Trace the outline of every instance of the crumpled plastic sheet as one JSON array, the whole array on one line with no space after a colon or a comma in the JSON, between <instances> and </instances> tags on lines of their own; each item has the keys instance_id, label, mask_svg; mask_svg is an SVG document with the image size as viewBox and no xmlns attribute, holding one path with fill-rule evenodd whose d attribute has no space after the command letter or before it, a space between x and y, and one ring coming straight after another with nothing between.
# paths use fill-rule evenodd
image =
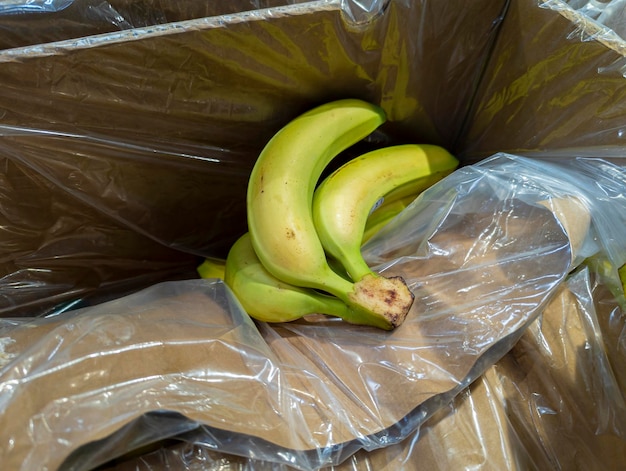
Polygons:
<instances>
[{"instance_id":1,"label":"crumpled plastic sheet","mask_svg":"<svg viewBox=\"0 0 626 471\"><path fill-rule=\"evenodd\" d=\"M609 44L619 44L625 39L626 29L625 16L623 11L625 4L623 0L612 0L601 2L594 0L589 1L541 0L539 4L541 8L557 11L569 19L576 27L568 36L577 37L585 41L596 40Z\"/></svg>"},{"instance_id":2,"label":"crumpled plastic sheet","mask_svg":"<svg viewBox=\"0 0 626 471\"><path fill-rule=\"evenodd\" d=\"M0 249L3 255L0 271L0 316L49 315L71 308L126 294L159 281L186 278L195 275L195 268L204 255L227 249L230 239L220 240L218 234L228 232L222 228L239 225L244 203L236 183L248 177L242 167L244 159L239 152L203 146L201 154L197 148L179 146L176 150L162 147L158 150L134 142L114 141L69 133L53 133L5 127L0 130L0 150L3 160L0 193ZM171 190L165 192L163 183L166 179ZM195 203L180 206L184 199Z\"/></svg>"},{"instance_id":3,"label":"crumpled plastic sheet","mask_svg":"<svg viewBox=\"0 0 626 471\"><path fill-rule=\"evenodd\" d=\"M416 305L403 325L391 333L351 325L320 316L286 324L252 323L221 281L193 280L161 284L131 296L45 319L5 321L2 333L6 365L0 372L0 425L8 444L0 458L13 469L90 469L111 459L161 440L177 437L226 454L307 470L343 463L357 453L398 446L424 432L421 428L440 414L456 396L471 401L467 387L510 351L554 298L570 272L590 258L626 253L626 240L610 232L625 218L625 169L598 159L572 159L556 165L501 153L477 165L463 167L422 194L364 247L366 256L379 271L403 275L416 295ZM538 413L550 415L549 406L536 405ZM487 384L494 394L503 386ZM602 427L610 428L605 416Z\"/></svg>"},{"instance_id":4,"label":"crumpled plastic sheet","mask_svg":"<svg viewBox=\"0 0 626 471\"><path fill-rule=\"evenodd\" d=\"M21 14L25 13L56 12L64 9L73 4L73 0L10 0L4 1L0 4L0 15Z\"/></svg>"},{"instance_id":5,"label":"crumpled plastic sheet","mask_svg":"<svg viewBox=\"0 0 626 471\"><path fill-rule=\"evenodd\" d=\"M624 312L599 280L584 266L569 277L536 321L532 323L512 349L473 383L402 442L369 452L361 450L339 465L324 468L325 471L392 471L396 470L423 471L460 469L507 470L582 469L593 471L619 468L626 458L625 355L623 345ZM290 471L290 466L225 454L194 440L192 435L179 437L165 444L157 444L137 456L128 456L103 466L103 471L160 471L165 468L182 470L209 469L217 471Z\"/></svg>"}]
</instances>

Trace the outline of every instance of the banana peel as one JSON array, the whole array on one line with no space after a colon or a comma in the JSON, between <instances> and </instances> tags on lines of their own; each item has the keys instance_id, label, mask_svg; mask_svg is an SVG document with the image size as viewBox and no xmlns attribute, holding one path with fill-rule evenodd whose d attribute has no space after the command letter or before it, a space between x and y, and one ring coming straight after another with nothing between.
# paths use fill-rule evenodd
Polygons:
<instances>
[{"instance_id":1,"label":"banana peel","mask_svg":"<svg viewBox=\"0 0 626 471\"><path fill-rule=\"evenodd\" d=\"M200 277L204 279L219 279L224 280L224 276L225 270L226 260L222 259L212 258L207 258L197 267L197 271Z\"/></svg>"}]
</instances>

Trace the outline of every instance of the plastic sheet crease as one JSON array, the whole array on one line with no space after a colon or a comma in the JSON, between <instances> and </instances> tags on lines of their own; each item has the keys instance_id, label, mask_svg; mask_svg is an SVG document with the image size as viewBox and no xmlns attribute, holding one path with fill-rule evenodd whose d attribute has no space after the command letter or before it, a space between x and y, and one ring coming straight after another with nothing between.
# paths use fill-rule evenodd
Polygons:
<instances>
[{"instance_id":1,"label":"plastic sheet crease","mask_svg":"<svg viewBox=\"0 0 626 471\"><path fill-rule=\"evenodd\" d=\"M134 445L165 438L199 427L197 438L226 453L311 469L340 463L360 449L373 450L403 441L515 345L527 325L534 320L581 258L572 248L586 249L586 256L607 252L594 235L602 230L603 197L623 185L622 179L599 179L597 187L575 185L611 164L582 158L561 166L503 154L473 166L463 167L422 194L363 248L368 260L380 270L403 275L417 296L410 318L392 333L349 325L324 317L277 325L253 324L222 283L193 280L162 284L124 298L45 319L5 326L5 354L14 355L0 374L3 403L0 424L13 445L2 458L18 470L44 464L53 470L65 460L64 469L86 469L102 464L99 449L108 450L107 458L130 451L118 436L127 425L149 414L155 422L171 420L171 412L182 416L173 429L161 429L157 438L135 426ZM558 203L570 198L583 202L569 207Z\"/></svg>"}]
</instances>

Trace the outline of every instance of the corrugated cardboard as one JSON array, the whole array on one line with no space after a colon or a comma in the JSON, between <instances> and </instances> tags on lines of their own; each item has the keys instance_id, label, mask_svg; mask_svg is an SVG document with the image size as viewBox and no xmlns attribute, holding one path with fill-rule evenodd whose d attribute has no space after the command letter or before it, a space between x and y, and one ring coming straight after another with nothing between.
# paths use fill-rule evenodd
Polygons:
<instances>
[{"instance_id":1,"label":"corrugated cardboard","mask_svg":"<svg viewBox=\"0 0 626 471\"><path fill-rule=\"evenodd\" d=\"M418 140L446 145L467 163L497 151L530 152L620 144L624 119L624 81L621 75L622 53L616 42L587 39L591 26L530 0L418 2L390 1L366 24L349 24L339 2L316 1L215 17L181 14L179 23L150 22L137 28L112 32L95 22L92 36L81 36L80 29L60 33L52 43L6 43L0 53L0 148L5 208L2 217L2 289L13 296L18 285L20 297L3 297L2 314L32 316L93 294L114 295L190 272L202 256L221 256L245 227L244 197L248 174L260 148L281 125L301 111L320 102L349 94L382 104L390 121L364 145ZM237 387L232 406L248 413L261 401L271 415L272 403L265 400L267 381L254 382L254 374L270 372L227 346L252 332L221 325L223 309L204 299L181 299L169 305L145 306L144 315L153 327L139 334L146 346L126 357L114 351L119 334L132 327L121 314L113 334L105 329L72 327L70 332L50 321L47 353L75 338L86 362L73 363L71 353L49 375L33 376L34 386L9 381L7 388L19 385L23 408L13 409L1 419L7 426L20 426L28 416L31 428L71 454L79 445L102 439L155 407L149 400L122 417L108 408L106 415L78 415L78 420L104 423L103 427L89 437L67 426L63 439L44 416L60 419L69 388L101 414L100 400L120 401L108 384L133 383L133 377L151 377L160 385L168 410L220 424L233 433L250 434L250 422L202 409L197 401L186 403L168 374L178 375L189 367L195 374L178 379L192 382L206 372L203 359L217 354L226 366L219 374L235 376L242 381L210 383L217 398L229 397L228 388ZM371 418L370 427L356 430L337 424L332 441L312 445L331 446L399 424L419 404L461 385L444 378L411 397L383 396L389 415ZM274 445L286 436L291 447L314 455L318 450L296 433L298 428L280 422L256 433ZM308 408L300 420L323 431L338 409L351 417L371 417L349 400L340 409ZM315 343L286 332L276 337L276 349L285 359L293 352L310 352ZM223 329L225 342L205 345L202 326L209 311L213 317L211 329ZM397 390L412 377L386 374L379 357L368 365ZM34 339L21 329L22 338L6 346L7 353L24 353ZM308 364L312 371L324 370L335 358L331 349ZM296 374L292 379L292 400L307 396L309 389ZM11 442L17 462L31 451L26 441ZM84 386L102 386L103 397L80 396ZM176 350L160 349L159 338L176 339ZM141 401L146 385L138 381L130 399ZM186 323L159 323L181 312ZM346 391L364 392L356 379ZM52 468L61 462L63 452L50 459ZM460 372L470 371L472 364L456 364ZM73 368L70 381L63 374Z\"/></svg>"}]
</instances>

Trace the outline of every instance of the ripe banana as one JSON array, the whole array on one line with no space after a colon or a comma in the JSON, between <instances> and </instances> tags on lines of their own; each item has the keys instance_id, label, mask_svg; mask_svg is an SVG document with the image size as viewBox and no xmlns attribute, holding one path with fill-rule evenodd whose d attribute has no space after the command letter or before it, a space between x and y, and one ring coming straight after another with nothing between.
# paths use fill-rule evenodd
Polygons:
<instances>
[{"instance_id":1,"label":"ripe banana","mask_svg":"<svg viewBox=\"0 0 626 471\"><path fill-rule=\"evenodd\" d=\"M433 175L444 175L453 171L458 165L457 159L440 146L408 144L383 148L367 153L348 162L327 177L319 186L315 192L313 202L313 213L314 223L323 246L330 255L342 263L350 277L356 282L373 273L363 258L360 250L367 219L374 204L387 194L399 187Z\"/></svg>"},{"instance_id":2,"label":"ripe banana","mask_svg":"<svg viewBox=\"0 0 626 471\"><path fill-rule=\"evenodd\" d=\"M320 293L312 289L302 288L285 283L272 276L263 266L257 256L252 246L249 233L246 233L235 242L228 253L224 275L225 282L232 290L248 314L259 321L270 322L290 322L312 313L324 314L343 318L349 321L354 315L350 308L338 298Z\"/></svg>"},{"instance_id":3,"label":"ripe banana","mask_svg":"<svg viewBox=\"0 0 626 471\"><path fill-rule=\"evenodd\" d=\"M282 281L293 285L321 290L336 296L359 313L352 321L390 329L402 323L413 301L413 296L399 293L408 290L401 278L368 281L356 284L335 273L329 265L315 228L311 211L314 190L323 171L334 157L371 133L387 119L381 108L358 99L345 99L324 104L297 117L276 133L263 149L250 175L247 197L248 226L254 250L268 272Z\"/></svg>"}]
</instances>

